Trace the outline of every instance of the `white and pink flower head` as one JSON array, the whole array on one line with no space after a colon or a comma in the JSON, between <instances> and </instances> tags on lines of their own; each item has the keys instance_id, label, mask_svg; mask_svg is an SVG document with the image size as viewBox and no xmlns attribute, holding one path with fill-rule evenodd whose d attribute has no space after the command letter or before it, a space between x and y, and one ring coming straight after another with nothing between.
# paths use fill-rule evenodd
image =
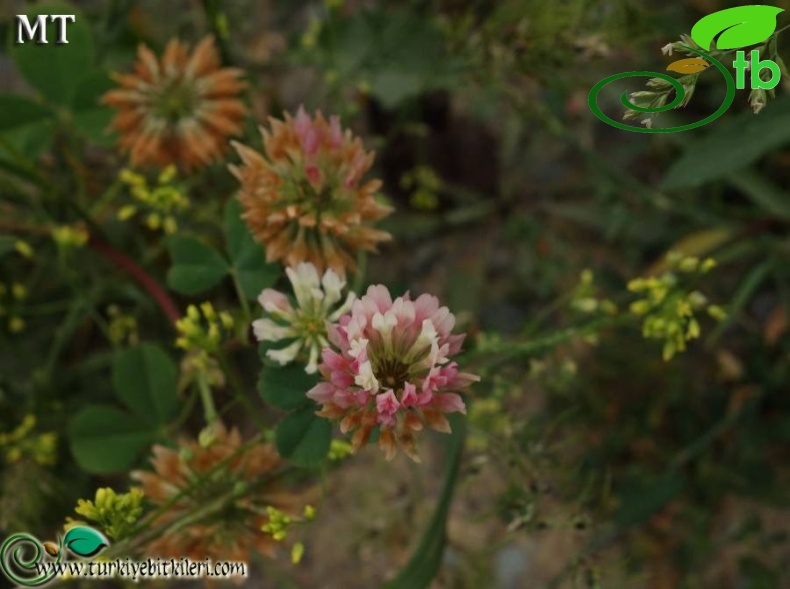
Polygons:
<instances>
[{"instance_id":1,"label":"white and pink flower head","mask_svg":"<svg viewBox=\"0 0 790 589\"><path fill-rule=\"evenodd\" d=\"M268 288L263 290L258 300L266 313L266 317L255 320L252 325L256 339L265 342L279 342L283 340L290 342L285 348L267 350L266 356L281 365L290 363L306 353L307 359L305 371L310 374L315 373L320 351L330 344L326 338L326 325L348 312L355 298L354 293L348 293L343 301L342 292L346 285L345 280L328 268L321 277L312 263L301 263L294 268L286 268L286 273L292 285L295 296L295 306L284 293Z\"/></svg>"},{"instance_id":2,"label":"white and pink flower head","mask_svg":"<svg viewBox=\"0 0 790 589\"><path fill-rule=\"evenodd\" d=\"M389 459L393 458L399 445L412 460L418 461L413 432L423 429L424 425L436 430L450 433L450 425L443 414L453 412L465 412L465 404L458 393L480 378L474 375L460 372L451 358L459 352L465 336L451 334L456 319L446 307L440 307L437 297L425 294L412 301L408 294L393 300L385 285L370 286L366 295L354 302L350 313L340 317L338 323L327 325L328 338L335 348L327 347L322 351L322 361L318 369L324 380L306 394L322 406L319 415L340 420L341 432L354 431L352 442L355 451L366 444L375 426L380 426L379 445Z\"/></svg>"}]
</instances>

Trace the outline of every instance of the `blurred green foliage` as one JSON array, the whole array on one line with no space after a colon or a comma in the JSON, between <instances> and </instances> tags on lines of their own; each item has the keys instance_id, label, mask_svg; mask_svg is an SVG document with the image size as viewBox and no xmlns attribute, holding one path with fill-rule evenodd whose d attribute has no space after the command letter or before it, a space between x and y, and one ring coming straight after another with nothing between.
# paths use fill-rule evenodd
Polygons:
<instances>
[{"instance_id":1,"label":"blurred green foliage","mask_svg":"<svg viewBox=\"0 0 790 589\"><path fill-rule=\"evenodd\" d=\"M605 127L586 110L588 88L612 72L665 68L659 49L725 3L716 0L681 3L499 0L495 2L206 2L184 11L164 3L130 1L36 4L32 13L77 14L67 46L32 47L11 44L11 15L3 14L9 90L0 96L0 432L13 432L29 413L38 419L31 435L57 434L57 463L50 467L3 449L0 531L54 529L80 497L92 496L96 473L111 477L142 465L152 442L174 443L180 429L199 430L195 407L202 392L179 386L196 360L178 347L171 323L186 306L206 301L231 312L236 323L222 339L215 372L221 415L266 431L292 464L325 470L333 432L292 387L310 388L312 377L259 363L264 353L248 343L252 300L282 278L240 220L234 182L220 164L182 181L191 206L180 214L178 234L168 237L135 219L121 219L124 164L106 127L112 113L96 101L111 85L109 73L129 66L138 41L161 47L171 35L195 39L209 30L219 33L225 59L246 71L251 85L247 100L255 113L243 141L257 144L256 123L303 104L345 117L378 152L377 171L397 212L383 224L396 238L379 256L360 259L366 281L441 294L469 333L464 366L485 376L469 401L467 451L459 458L461 434L451 439L445 483L422 542L398 578L409 587L426 586L435 574L447 587L483 587L503 544L564 533L575 539L575 550L556 551L552 588L572 581L583 587L782 587L790 585L787 557L790 348L790 287L788 99L782 95L755 116L742 92L728 115L693 133L647 138ZM627 308L638 298L625 287L632 279L666 276L669 251L718 261L717 270L699 277L695 286L728 311L724 322L700 316L699 337L668 363ZM499 541L471 555L448 539L476 574L441 559L453 490L486 486L498 480L497 500L478 506L477 516L497 531ZM703 76L688 108L665 115L667 123L704 117L715 109L721 88ZM117 336L120 317L131 317L141 344ZM615 91L603 104L620 109ZM17 283L27 296L12 296Z\"/></svg>"}]
</instances>

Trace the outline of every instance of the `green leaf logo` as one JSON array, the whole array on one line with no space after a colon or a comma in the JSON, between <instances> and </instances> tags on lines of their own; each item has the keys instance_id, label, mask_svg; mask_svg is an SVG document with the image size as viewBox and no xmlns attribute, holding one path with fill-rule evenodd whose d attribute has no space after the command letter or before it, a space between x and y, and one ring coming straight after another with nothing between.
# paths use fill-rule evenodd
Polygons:
<instances>
[{"instance_id":1,"label":"green leaf logo","mask_svg":"<svg viewBox=\"0 0 790 589\"><path fill-rule=\"evenodd\" d=\"M747 5L718 11L699 20L692 29L691 34L692 39L704 50L709 51L715 37L720 34L715 47L720 50L733 49L750 46L763 42L773 34L777 25L776 19L778 14L785 10L774 6L760 5Z\"/></svg>"},{"instance_id":2,"label":"green leaf logo","mask_svg":"<svg viewBox=\"0 0 790 589\"><path fill-rule=\"evenodd\" d=\"M107 540L100 532L88 527L74 527L67 532L64 538L64 545L75 555L86 558L91 557L97 554L104 548L110 545Z\"/></svg>"}]
</instances>

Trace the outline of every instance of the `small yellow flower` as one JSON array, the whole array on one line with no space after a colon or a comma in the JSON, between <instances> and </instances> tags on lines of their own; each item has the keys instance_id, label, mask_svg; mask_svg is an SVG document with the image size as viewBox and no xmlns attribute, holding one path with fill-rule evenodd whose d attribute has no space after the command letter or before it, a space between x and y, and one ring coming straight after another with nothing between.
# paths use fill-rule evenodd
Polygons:
<instances>
[{"instance_id":1,"label":"small yellow flower","mask_svg":"<svg viewBox=\"0 0 790 589\"><path fill-rule=\"evenodd\" d=\"M717 305L710 305L707 309L708 314L713 318L719 321L723 321L727 318L727 314L725 310L721 306Z\"/></svg>"},{"instance_id":2,"label":"small yellow flower","mask_svg":"<svg viewBox=\"0 0 790 589\"><path fill-rule=\"evenodd\" d=\"M0 434L0 447L4 447L6 459L10 462L16 462L26 457L43 466L55 464L57 437L54 431L40 434L31 434L36 425L36 417L32 414L27 414L19 425L11 432Z\"/></svg>"},{"instance_id":3,"label":"small yellow flower","mask_svg":"<svg viewBox=\"0 0 790 589\"><path fill-rule=\"evenodd\" d=\"M692 273L696 272L699 268L700 264L700 260L697 258L692 256L690 257L686 257L682 259L678 262L678 267L681 272Z\"/></svg>"},{"instance_id":4,"label":"small yellow flower","mask_svg":"<svg viewBox=\"0 0 790 589\"><path fill-rule=\"evenodd\" d=\"M24 257L29 259L33 257L34 251L32 247L24 240L17 240L14 245L15 250Z\"/></svg>"},{"instance_id":5,"label":"small yellow flower","mask_svg":"<svg viewBox=\"0 0 790 589\"><path fill-rule=\"evenodd\" d=\"M117 219L124 221L128 220L142 211L145 216L144 223L152 231L162 230L169 235L174 234L178 230L177 214L182 212L189 207L189 200L178 185L177 171L175 166L168 166L158 175L156 185L150 185L144 176L129 169L123 169L119 175L119 180L129 187L129 191L135 203L122 206L117 213Z\"/></svg>"},{"instance_id":6,"label":"small yellow flower","mask_svg":"<svg viewBox=\"0 0 790 589\"><path fill-rule=\"evenodd\" d=\"M20 333L25 330L26 326L26 322L21 317L15 316L10 318L8 324L8 331L14 334Z\"/></svg>"},{"instance_id":7,"label":"small yellow flower","mask_svg":"<svg viewBox=\"0 0 790 589\"><path fill-rule=\"evenodd\" d=\"M709 258L702 261L692 256L686 256L677 252L672 252L666 257L669 269L662 276L636 279L629 282L628 288L631 292L638 293L639 298L631 303L629 309L632 314L642 318L642 333L645 338L664 340L662 355L666 361L678 353L685 351L687 341L699 338L701 334L701 328L695 313L703 309L707 309L708 314L717 319L723 319L723 313L718 306L708 304L707 297L698 290L690 290L683 284L709 271L715 266L715 262ZM684 274L689 275L689 279L679 277Z\"/></svg>"},{"instance_id":8,"label":"small yellow flower","mask_svg":"<svg viewBox=\"0 0 790 589\"><path fill-rule=\"evenodd\" d=\"M59 248L66 250L77 249L85 245L89 238L89 234L85 228L77 226L64 225L53 228L51 234L53 239Z\"/></svg>"},{"instance_id":9,"label":"small yellow flower","mask_svg":"<svg viewBox=\"0 0 790 589\"><path fill-rule=\"evenodd\" d=\"M123 313L117 305L111 305L106 309L109 317L109 337L112 342L118 344L126 343L133 344L138 341L138 326L137 319L132 315L127 315Z\"/></svg>"},{"instance_id":10,"label":"small yellow flower","mask_svg":"<svg viewBox=\"0 0 790 589\"><path fill-rule=\"evenodd\" d=\"M210 302L204 302L198 307L194 305L188 305L186 316L176 321L176 327L178 334L176 341L176 346L187 351L197 350L212 354L217 352L224 336L232 331L234 323L231 315L226 311L217 312Z\"/></svg>"},{"instance_id":11,"label":"small yellow flower","mask_svg":"<svg viewBox=\"0 0 790 589\"><path fill-rule=\"evenodd\" d=\"M301 560L304 554L305 547L302 542L298 542L293 545L291 552L291 558L292 564L298 564Z\"/></svg>"},{"instance_id":12,"label":"small yellow flower","mask_svg":"<svg viewBox=\"0 0 790 589\"><path fill-rule=\"evenodd\" d=\"M131 219L137 212L137 208L133 205L125 205L118 211L117 216L118 220L125 221Z\"/></svg>"},{"instance_id":13,"label":"small yellow flower","mask_svg":"<svg viewBox=\"0 0 790 589\"><path fill-rule=\"evenodd\" d=\"M348 457L353 453L353 447L350 443L343 440L333 439L331 442L328 454L328 459L334 461L338 461Z\"/></svg>"},{"instance_id":14,"label":"small yellow flower","mask_svg":"<svg viewBox=\"0 0 790 589\"><path fill-rule=\"evenodd\" d=\"M95 522L108 537L117 540L127 535L142 514L143 510L142 502L144 497L142 489L138 487L132 487L126 494L118 494L110 487L96 489L94 501L80 499L74 511L90 521Z\"/></svg>"}]
</instances>

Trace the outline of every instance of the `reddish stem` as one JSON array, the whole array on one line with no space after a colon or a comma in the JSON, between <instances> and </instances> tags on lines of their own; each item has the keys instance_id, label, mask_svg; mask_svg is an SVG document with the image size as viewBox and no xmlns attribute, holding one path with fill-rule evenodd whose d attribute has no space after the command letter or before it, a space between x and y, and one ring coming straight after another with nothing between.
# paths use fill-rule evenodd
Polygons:
<instances>
[{"instance_id":1,"label":"reddish stem","mask_svg":"<svg viewBox=\"0 0 790 589\"><path fill-rule=\"evenodd\" d=\"M92 235L87 243L91 248L111 261L119 268L136 280L151 296L157 303L170 322L174 323L180 318L181 314L175 302L156 280L152 277L133 260L123 253L115 249L108 243Z\"/></svg>"}]
</instances>

